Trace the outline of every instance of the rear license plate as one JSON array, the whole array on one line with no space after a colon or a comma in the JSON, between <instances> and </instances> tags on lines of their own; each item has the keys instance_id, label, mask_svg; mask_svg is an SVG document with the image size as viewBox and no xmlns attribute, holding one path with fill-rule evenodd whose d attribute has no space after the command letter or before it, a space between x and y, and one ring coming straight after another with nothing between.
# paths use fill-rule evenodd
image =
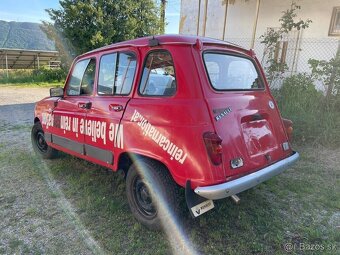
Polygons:
<instances>
[{"instance_id":1,"label":"rear license plate","mask_svg":"<svg viewBox=\"0 0 340 255\"><path fill-rule=\"evenodd\" d=\"M214 204L213 200L207 200L191 208L191 210L194 216L197 217L214 208Z\"/></svg>"}]
</instances>

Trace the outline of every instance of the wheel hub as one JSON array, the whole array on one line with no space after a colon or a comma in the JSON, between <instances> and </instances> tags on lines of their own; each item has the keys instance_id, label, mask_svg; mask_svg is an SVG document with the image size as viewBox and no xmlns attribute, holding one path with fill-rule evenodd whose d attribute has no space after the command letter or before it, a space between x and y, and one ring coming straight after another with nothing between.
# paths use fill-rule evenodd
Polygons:
<instances>
[{"instance_id":1,"label":"wheel hub","mask_svg":"<svg viewBox=\"0 0 340 255\"><path fill-rule=\"evenodd\" d=\"M45 140L44 135L42 132L38 132L36 136L37 138L36 137L36 142L38 149L42 152L46 152L48 147L48 146Z\"/></svg>"},{"instance_id":2,"label":"wheel hub","mask_svg":"<svg viewBox=\"0 0 340 255\"><path fill-rule=\"evenodd\" d=\"M152 198L148 189L145 183L139 178L137 178L135 182L134 189L135 200L137 205L141 212L147 216L152 216L156 214L156 212L155 208L153 204Z\"/></svg>"}]
</instances>

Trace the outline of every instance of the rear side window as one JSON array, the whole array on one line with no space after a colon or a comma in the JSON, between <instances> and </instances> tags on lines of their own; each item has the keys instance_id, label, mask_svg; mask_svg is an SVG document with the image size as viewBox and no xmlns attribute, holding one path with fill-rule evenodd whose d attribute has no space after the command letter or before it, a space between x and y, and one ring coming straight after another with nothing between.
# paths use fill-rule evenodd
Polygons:
<instances>
[{"instance_id":1,"label":"rear side window","mask_svg":"<svg viewBox=\"0 0 340 255\"><path fill-rule=\"evenodd\" d=\"M130 93L132 86L136 69L136 57L134 53L128 52L123 53L114 53L105 55L101 57L100 63L98 85L98 95L127 95Z\"/></svg>"},{"instance_id":2,"label":"rear side window","mask_svg":"<svg viewBox=\"0 0 340 255\"><path fill-rule=\"evenodd\" d=\"M169 52L162 50L160 51L154 51L149 54L146 59L144 66L143 73L139 89L139 94L146 96L171 96L175 94L177 88L176 79L173 60Z\"/></svg>"},{"instance_id":3,"label":"rear side window","mask_svg":"<svg viewBox=\"0 0 340 255\"><path fill-rule=\"evenodd\" d=\"M85 59L76 63L67 86L67 92L66 90L67 95L88 95L92 94L93 90L94 82L95 77L96 63L95 59Z\"/></svg>"},{"instance_id":4,"label":"rear side window","mask_svg":"<svg viewBox=\"0 0 340 255\"><path fill-rule=\"evenodd\" d=\"M217 90L250 90L263 89L264 87L261 79L255 67L253 62L249 59L233 55L229 55L220 53L210 53L204 53L203 57L206 68L212 87Z\"/></svg>"}]
</instances>

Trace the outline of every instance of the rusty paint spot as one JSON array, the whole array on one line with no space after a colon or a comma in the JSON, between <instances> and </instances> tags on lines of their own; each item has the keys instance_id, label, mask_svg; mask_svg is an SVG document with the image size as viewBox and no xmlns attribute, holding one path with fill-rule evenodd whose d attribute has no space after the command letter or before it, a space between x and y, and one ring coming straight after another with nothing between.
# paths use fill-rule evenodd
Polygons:
<instances>
[{"instance_id":1,"label":"rusty paint spot","mask_svg":"<svg viewBox=\"0 0 340 255\"><path fill-rule=\"evenodd\" d=\"M181 33L183 29L184 24L187 17L185 14L184 16L183 16L180 18L179 31Z\"/></svg>"}]
</instances>

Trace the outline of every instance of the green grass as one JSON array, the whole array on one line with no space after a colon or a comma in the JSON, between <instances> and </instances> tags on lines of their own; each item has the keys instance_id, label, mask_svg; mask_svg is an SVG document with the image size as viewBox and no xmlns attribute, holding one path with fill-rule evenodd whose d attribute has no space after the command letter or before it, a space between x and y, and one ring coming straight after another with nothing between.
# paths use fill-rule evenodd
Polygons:
<instances>
[{"instance_id":1,"label":"green grass","mask_svg":"<svg viewBox=\"0 0 340 255\"><path fill-rule=\"evenodd\" d=\"M340 93L327 98L319 91L316 90L312 79L309 75L303 74L298 74L285 79L281 89L273 91L273 93L277 100L282 116L291 119L293 122L294 134L294 140L301 144L308 143L312 145L321 144L325 146L337 147L340 146L340 131L339 127L340 119Z\"/></svg>"},{"instance_id":2,"label":"green grass","mask_svg":"<svg viewBox=\"0 0 340 255\"><path fill-rule=\"evenodd\" d=\"M0 83L0 87L4 86L17 87L24 87L22 88L31 87L44 87L48 88L57 87L63 87L64 85L64 83L62 82L28 82L26 83Z\"/></svg>"},{"instance_id":3,"label":"green grass","mask_svg":"<svg viewBox=\"0 0 340 255\"><path fill-rule=\"evenodd\" d=\"M340 151L320 146L296 146L302 156L296 165L284 173L252 189L240 194L241 202L238 206L229 199L215 201L215 209L193 220L190 216L183 200L182 202L181 222L177 225L199 253L206 254L287 254L283 247L287 242L295 247L293 254L320 254L320 251L307 252L300 249L300 245L318 245L324 247L323 254L336 254L340 246L340 232L338 227L340 223ZM125 193L125 181L123 177L104 168L70 156L64 155L54 160L42 160L25 148L6 147L5 143L0 152L0 163L8 169L18 169L20 175L14 178L20 183L25 179L33 184L42 181L48 184L52 180L60 185L60 191L50 187L49 192L44 194L48 202L68 200L76 215L69 215L69 221L79 228L85 228L102 249L111 254L168 254L172 252L171 243L165 233L149 231L134 219L129 209ZM29 246L13 236L6 252L18 252L22 251L43 253L47 251L65 250L59 237L43 249L38 245ZM29 207L24 210L24 217L53 221L53 217L42 208ZM0 198L6 205L5 210L10 210L16 203L17 197L9 194L5 190L1 190ZM25 126L14 128L13 132L26 132L29 140L29 128ZM68 209L62 208L64 214L68 215ZM35 232L37 227L31 227L31 231Z\"/></svg>"},{"instance_id":4,"label":"green grass","mask_svg":"<svg viewBox=\"0 0 340 255\"><path fill-rule=\"evenodd\" d=\"M48 82L54 83L58 83L63 84L67 74L64 70L60 69L50 69L46 67L42 67L39 69L27 69L9 70L8 74L4 71L0 73L0 84L17 84L21 83L26 84L31 84L50 83Z\"/></svg>"},{"instance_id":5,"label":"green grass","mask_svg":"<svg viewBox=\"0 0 340 255\"><path fill-rule=\"evenodd\" d=\"M191 218L183 200L182 201L181 222L177 225L187 239L186 243L191 242L197 251L202 254L287 254L284 248L287 243L294 248L290 254L336 254L340 252L340 149L335 146L340 139L339 129L336 125L339 112L331 108L322 108L318 109L319 103L314 99L308 98L311 92L304 93L294 88L279 95L278 100L284 117L293 118L295 125L295 149L300 152L301 158L291 169L251 190L239 194L242 202L237 206L229 199L215 201L215 209L195 219ZM43 181L48 187L48 191L42 194L45 202L60 205L60 212L55 212L66 216L71 225L80 231L84 228L107 254L168 254L174 251L166 233L150 231L136 221L130 212L125 193L125 181L123 177L104 168L70 156L64 155L54 160L42 160L33 154L29 148L21 145L13 146L13 141L1 135L11 129L14 140L16 134L25 133L28 141L30 127L25 125L13 125L9 127L0 126L0 134L3 138L0 142L0 166L5 166L0 173L0 212L5 211L11 212L13 207L19 202L21 197L7 190L15 185L19 188L27 181L31 186ZM0 237L0 253L53 253L65 251L65 242L60 235L53 237L53 242L47 242L46 247L35 243L41 239L36 235L32 245L14 235L10 234L7 248L2 246ZM30 205L22 209L25 220L45 220L50 224L49 228L57 228L60 224L50 212L41 207ZM24 231L36 232L39 227L34 225L27 230L23 227L18 229L24 236L32 234ZM65 200L71 205L73 214L63 205ZM323 250L307 250L311 246L323 247ZM74 243L80 247L86 245L79 241ZM61 189L54 189L53 182L58 184ZM16 215L12 216L12 224L16 224ZM12 182L5 181L13 173ZM44 192L38 189L35 196ZM320 141L326 146L318 145Z\"/></svg>"},{"instance_id":6,"label":"green grass","mask_svg":"<svg viewBox=\"0 0 340 255\"><path fill-rule=\"evenodd\" d=\"M182 217L183 221L180 226L199 252L207 254L286 254L283 248L284 243L291 243L297 246L301 244L317 244L325 246L335 245L339 247L340 237L339 230L329 224L330 217L340 210L339 165L327 165L327 159L319 158L318 150L328 150L324 148L299 147L302 156L297 165L285 173L253 189L240 194L241 204L236 206L228 199L216 201L216 209L196 219L190 218L183 203ZM129 210L125 195L125 184L122 176L112 173L106 169L76 158L65 155L59 159L48 161L48 168L38 170L40 175L45 175L44 171L49 171L53 177L58 183L62 183L62 192L74 207L81 221L107 252L114 254L166 254L171 252L170 244L165 234L148 230L136 221ZM22 151L19 158L30 167L40 163L40 159ZM28 215L36 215L38 211L28 208ZM0 157L0 161L6 164L12 160L6 161ZM12 153L10 157L19 156ZM302 251L296 250L297 255Z\"/></svg>"}]
</instances>

